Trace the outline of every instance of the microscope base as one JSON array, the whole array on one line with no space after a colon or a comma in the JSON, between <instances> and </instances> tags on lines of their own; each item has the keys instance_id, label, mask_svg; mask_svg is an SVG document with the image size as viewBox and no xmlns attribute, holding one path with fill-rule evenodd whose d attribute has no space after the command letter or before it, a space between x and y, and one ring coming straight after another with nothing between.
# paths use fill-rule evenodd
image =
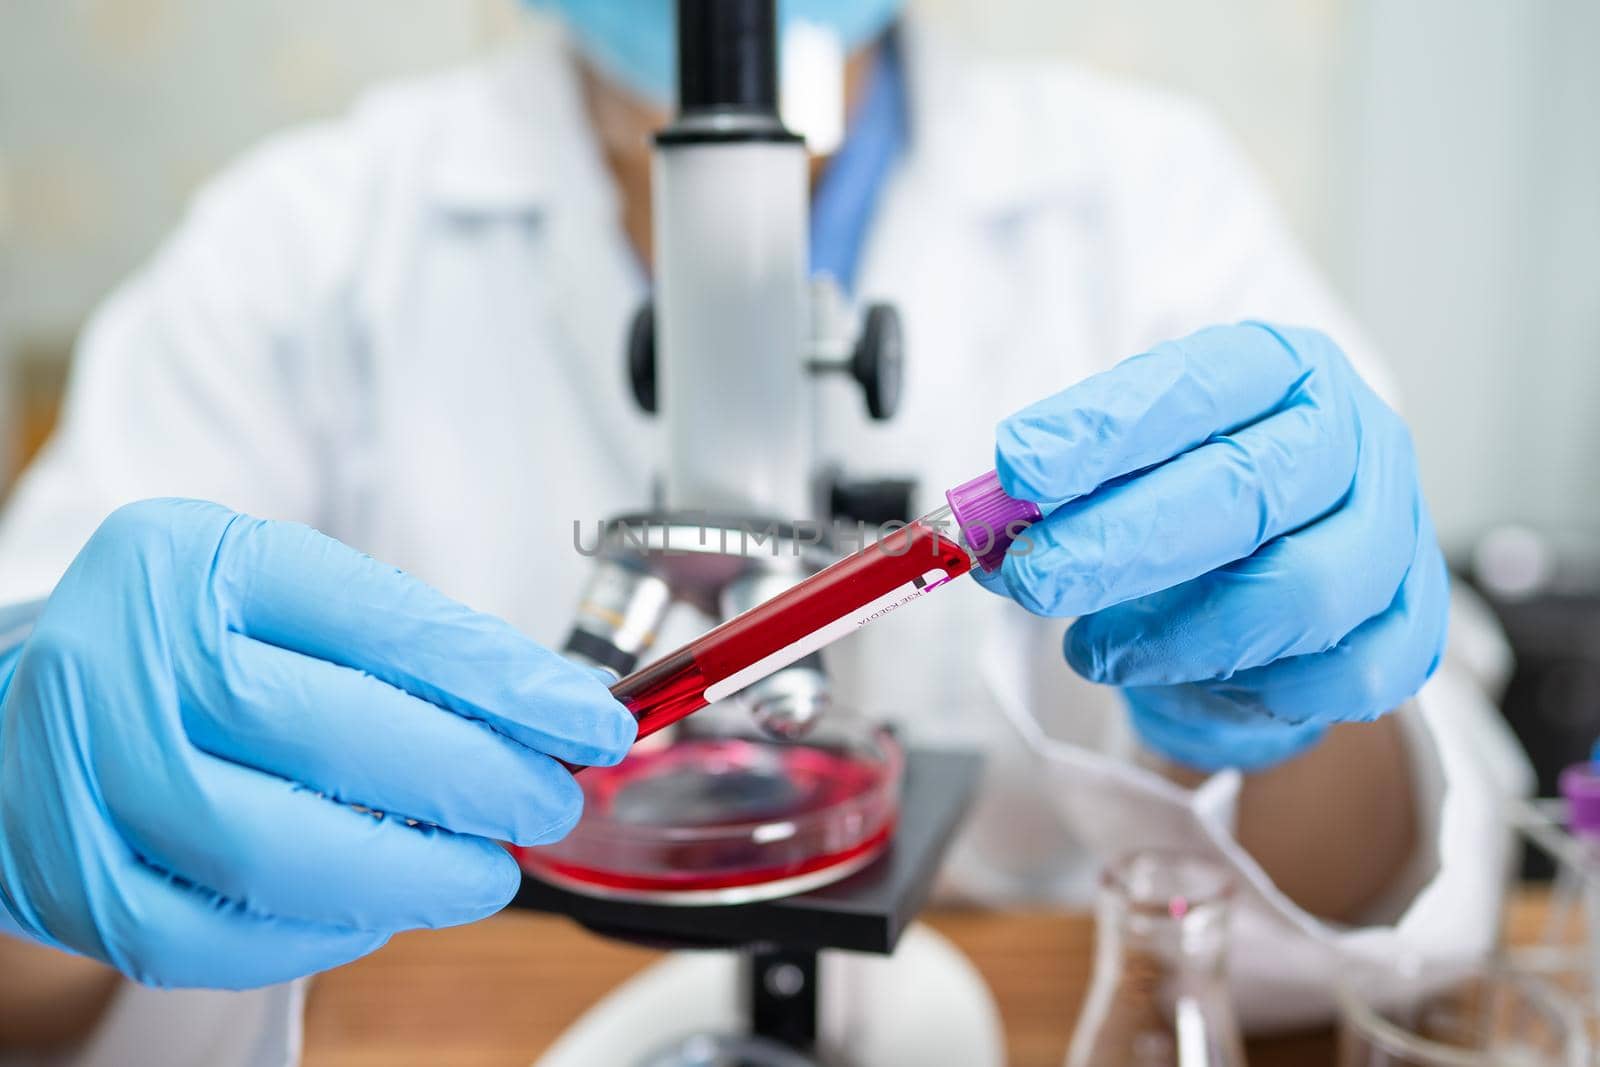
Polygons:
<instances>
[{"instance_id":1,"label":"microscope base","mask_svg":"<svg viewBox=\"0 0 1600 1067\"><path fill-rule=\"evenodd\" d=\"M891 957L827 951L817 956L817 1035L809 1061L823 1067L882 1067L910 1063L958 1063L966 1067L1000 1067L1005 1062L1003 1032L992 996L972 964L948 940L925 926L912 925ZM735 951L676 951L614 990L583 1015L537 1063L534 1067L587 1067L601 1063L629 1067L691 1067L695 1050L751 1033L750 957ZM808 1060L775 1058L773 1067L790 1067ZM776 1057L783 1042L766 1043Z\"/></svg>"}]
</instances>

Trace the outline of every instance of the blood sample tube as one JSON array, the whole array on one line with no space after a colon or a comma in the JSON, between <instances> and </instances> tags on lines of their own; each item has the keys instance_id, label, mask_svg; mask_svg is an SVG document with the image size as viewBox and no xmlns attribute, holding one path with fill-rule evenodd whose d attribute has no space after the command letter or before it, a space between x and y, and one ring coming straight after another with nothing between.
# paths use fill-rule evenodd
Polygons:
<instances>
[{"instance_id":1,"label":"blood sample tube","mask_svg":"<svg viewBox=\"0 0 1600 1067\"><path fill-rule=\"evenodd\" d=\"M947 505L842 559L769 600L726 621L694 641L626 677L611 687L611 693L634 714L641 739L712 703L729 696L936 589L977 566L987 572L998 569L1016 537L1042 514L1035 504L1006 496L992 471L946 492Z\"/></svg>"}]
</instances>

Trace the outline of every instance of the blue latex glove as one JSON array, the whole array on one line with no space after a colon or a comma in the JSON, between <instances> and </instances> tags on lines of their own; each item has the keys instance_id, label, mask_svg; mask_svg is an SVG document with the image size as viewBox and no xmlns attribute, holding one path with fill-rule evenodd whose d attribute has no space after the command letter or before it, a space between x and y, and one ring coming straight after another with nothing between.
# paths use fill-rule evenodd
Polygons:
<instances>
[{"instance_id":1,"label":"blue latex glove","mask_svg":"<svg viewBox=\"0 0 1600 1067\"><path fill-rule=\"evenodd\" d=\"M255 520L200 501L159 500L124 507L103 523L63 577L23 646L0 660L0 910L32 937L97 958L148 984L237 988L275 983L338 965L376 949L396 930L473 922L504 907L519 884L518 866L492 838L533 845L564 836L580 815L581 791L555 758L581 764L615 763L631 745L635 723L596 677L489 618L304 526Z\"/></svg>"},{"instance_id":2,"label":"blue latex glove","mask_svg":"<svg viewBox=\"0 0 1600 1067\"><path fill-rule=\"evenodd\" d=\"M997 467L1003 489L1051 511L987 583L1044 616L1081 616L1067 634L1065 655L1074 669L1091 680L1123 687L1137 733L1154 750L1197 769L1268 767L1312 746L1331 722L1374 719L1414 694L1440 662L1446 634L1449 579L1419 487L1411 440L1403 422L1362 381L1333 342L1316 331L1251 324L1207 329L1126 361L1005 420L997 432Z\"/></svg>"}]
</instances>

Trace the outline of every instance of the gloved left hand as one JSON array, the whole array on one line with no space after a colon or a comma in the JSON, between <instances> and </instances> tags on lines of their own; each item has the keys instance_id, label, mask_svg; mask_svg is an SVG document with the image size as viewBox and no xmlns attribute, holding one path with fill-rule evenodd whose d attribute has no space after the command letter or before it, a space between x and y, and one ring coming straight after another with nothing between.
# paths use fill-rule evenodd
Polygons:
<instances>
[{"instance_id":1,"label":"gloved left hand","mask_svg":"<svg viewBox=\"0 0 1600 1067\"><path fill-rule=\"evenodd\" d=\"M1037 502L1048 512L985 583L1040 615L1080 617L1067 634L1065 655L1074 669L1091 680L1123 687L1138 735L1154 750L1197 769L1269 767L1312 746L1332 722L1374 719L1414 695L1442 659L1448 608L1448 576L1419 487L1415 458L1405 424L1364 383L1332 341L1316 331L1251 324L1207 329L1125 361L1005 420L997 432L997 471L1007 494Z\"/></svg>"},{"instance_id":2,"label":"gloved left hand","mask_svg":"<svg viewBox=\"0 0 1600 1067\"><path fill-rule=\"evenodd\" d=\"M547 651L497 618L474 612L421 582L302 525L258 520L195 500L152 500L121 507L98 528L60 580L23 644L0 656L0 927L101 960L149 985L241 988L270 984L340 965L379 947L397 930L471 922L503 908L522 883L517 864L495 840L535 846L561 838L580 817L582 790L558 761L607 765L621 760L635 737L635 721L592 673Z\"/></svg>"}]
</instances>

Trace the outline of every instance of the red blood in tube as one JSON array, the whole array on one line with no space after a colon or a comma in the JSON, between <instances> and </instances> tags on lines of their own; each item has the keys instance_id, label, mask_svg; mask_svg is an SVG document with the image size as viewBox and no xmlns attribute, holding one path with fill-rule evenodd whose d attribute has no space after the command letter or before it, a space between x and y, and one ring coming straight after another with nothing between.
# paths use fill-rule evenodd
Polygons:
<instances>
[{"instance_id":1,"label":"red blood in tube","mask_svg":"<svg viewBox=\"0 0 1600 1067\"><path fill-rule=\"evenodd\" d=\"M715 628L683 648L612 685L611 693L635 715L641 739L708 705L706 689L803 640L829 624L848 617L903 587L911 587L904 598L893 600L856 620L859 625L881 616L939 584L966 573L972 565L965 547L921 521L893 532L761 604Z\"/></svg>"}]
</instances>

